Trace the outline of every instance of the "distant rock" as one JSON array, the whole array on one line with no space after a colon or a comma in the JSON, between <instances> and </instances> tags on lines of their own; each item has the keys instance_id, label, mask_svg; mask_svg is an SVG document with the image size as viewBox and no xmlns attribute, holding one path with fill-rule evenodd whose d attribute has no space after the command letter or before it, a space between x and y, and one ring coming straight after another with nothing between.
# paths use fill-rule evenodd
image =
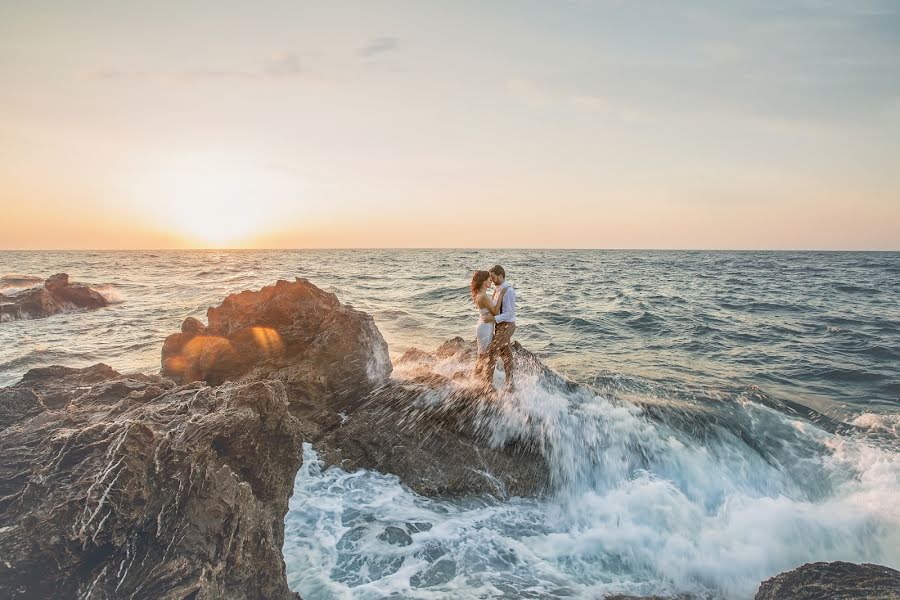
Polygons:
<instances>
[{"instance_id":1,"label":"distant rock","mask_svg":"<svg viewBox=\"0 0 900 600\"><path fill-rule=\"evenodd\" d=\"M763 582L754 600L900 600L900 572L887 567L871 564L858 564L843 562L818 562L806 564L794 570L782 573Z\"/></svg>"},{"instance_id":2,"label":"distant rock","mask_svg":"<svg viewBox=\"0 0 900 600\"><path fill-rule=\"evenodd\" d=\"M67 274L61 273L52 276L44 281L43 285L37 285L5 295L0 292L0 321L42 318L66 311L78 309L92 309L107 306L108 302L99 292L82 283L70 283ZM20 287L34 282L32 277L19 276L12 278L4 278L2 287Z\"/></svg>"},{"instance_id":3,"label":"distant rock","mask_svg":"<svg viewBox=\"0 0 900 600\"><path fill-rule=\"evenodd\" d=\"M12 599L51 598L146 598L182 600L267 598L277 600L298 598L287 587L283 558L284 519L300 459L300 427L290 412L283 384L268 380L210 388L197 383L179 387L161 377L121 375L103 364L84 369L50 368L31 370L17 385L0 391L0 597Z\"/></svg>"},{"instance_id":4,"label":"distant rock","mask_svg":"<svg viewBox=\"0 0 900 600\"><path fill-rule=\"evenodd\" d=\"M325 292L306 280L299 278L293 282L281 280L258 291L245 291L227 296L221 305L207 310L208 326L193 318L185 319L180 333L171 334L165 341L162 352L162 374L179 382L203 381L215 386L227 381L281 380L287 386L292 403L318 405L323 402L367 391L384 380L392 370L386 342L370 316L340 303L334 294Z\"/></svg>"}]
</instances>

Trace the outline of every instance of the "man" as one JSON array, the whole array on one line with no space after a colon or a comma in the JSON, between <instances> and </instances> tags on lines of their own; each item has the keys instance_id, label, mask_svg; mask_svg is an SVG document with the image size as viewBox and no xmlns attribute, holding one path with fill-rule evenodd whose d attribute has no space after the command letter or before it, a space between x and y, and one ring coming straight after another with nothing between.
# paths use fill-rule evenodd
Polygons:
<instances>
[{"instance_id":1,"label":"man","mask_svg":"<svg viewBox=\"0 0 900 600\"><path fill-rule=\"evenodd\" d=\"M492 384L496 361L498 356L502 359L506 378L506 389L510 392L513 388L514 359L510 346L511 338L514 333L516 325L515 309L516 295L515 291L505 279L505 270L501 265L496 265L489 270L492 282L495 286L494 297L495 303L501 289L507 288L505 295L502 299L500 312L493 319L496 323L493 338L487 349L487 364L484 370L484 376L488 384Z\"/></svg>"}]
</instances>

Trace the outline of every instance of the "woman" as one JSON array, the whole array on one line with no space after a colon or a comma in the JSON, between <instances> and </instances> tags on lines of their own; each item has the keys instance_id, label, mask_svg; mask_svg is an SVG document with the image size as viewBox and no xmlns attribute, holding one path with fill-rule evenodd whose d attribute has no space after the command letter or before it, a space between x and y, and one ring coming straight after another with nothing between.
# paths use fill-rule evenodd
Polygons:
<instances>
[{"instance_id":1,"label":"woman","mask_svg":"<svg viewBox=\"0 0 900 600\"><path fill-rule=\"evenodd\" d=\"M476 326L476 337L478 345L478 357L476 361L476 376L480 375L484 367L487 356L488 347L493 337L494 331L494 322L485 320L488 315L495 316L500 312L503 297L506 292L506 288L501 290L496 303L493 303L487 292L491 283L489 271L478 271L474 272L471 283L471 290L473 301L479 312L479 320Z\"/></svg>"}]
</instances>

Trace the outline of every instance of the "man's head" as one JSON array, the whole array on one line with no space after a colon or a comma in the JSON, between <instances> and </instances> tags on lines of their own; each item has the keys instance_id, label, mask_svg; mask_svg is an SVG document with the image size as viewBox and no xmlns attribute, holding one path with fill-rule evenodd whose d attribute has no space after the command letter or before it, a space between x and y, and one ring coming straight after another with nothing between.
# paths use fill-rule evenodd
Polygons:
<instances>
[{"instance_id":1,"label":"man's head","mask_svg":"<svg viewBox=\"0 0 900 600\"><path fill-rule=\"evenodd\" d=\"M496 285L502 285L505 280L505 271L503 267L499 265L496 265L489 270L489 271L492 282Z\"/></svg>"}]
</instances>

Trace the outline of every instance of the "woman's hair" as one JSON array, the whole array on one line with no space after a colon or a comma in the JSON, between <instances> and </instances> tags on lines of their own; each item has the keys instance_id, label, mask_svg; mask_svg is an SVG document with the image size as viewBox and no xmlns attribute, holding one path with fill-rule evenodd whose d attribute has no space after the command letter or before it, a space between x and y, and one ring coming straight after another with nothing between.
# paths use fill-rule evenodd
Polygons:
<instances>
[{"instance_id":1,"label":"woman's hair","mask_svg":"<svg viewBox=\"0 0 900 600\"><path fill-rule=\"evenodd\" d=\"M471 282L471 294L474 301L477 294L486 280L490 277L490 273L488 271L478 270L474 272Z\"/></svg>"}]
</instances>

